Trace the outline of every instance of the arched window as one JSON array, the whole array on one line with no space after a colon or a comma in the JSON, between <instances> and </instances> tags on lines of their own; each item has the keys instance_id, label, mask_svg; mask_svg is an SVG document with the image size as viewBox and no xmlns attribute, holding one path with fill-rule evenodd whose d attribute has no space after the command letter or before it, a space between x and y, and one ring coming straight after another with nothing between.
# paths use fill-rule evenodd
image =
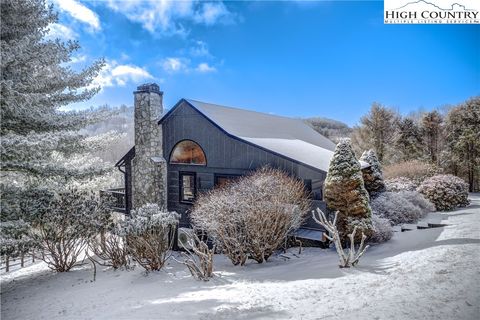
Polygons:
<instances>
[{"instance_id":1,"label":"arched window","mask_svg":"<svg viewBox=\"0 0 480 320\"><path fill-rule=\"evenodd\" d=\"M178 143L174 148L171 154L170 161L171 164L176 164L199 165L206 165L206 157L202 149L198 144L193 141L189 140L183 140Z\"/></svg>"}]
</instances>

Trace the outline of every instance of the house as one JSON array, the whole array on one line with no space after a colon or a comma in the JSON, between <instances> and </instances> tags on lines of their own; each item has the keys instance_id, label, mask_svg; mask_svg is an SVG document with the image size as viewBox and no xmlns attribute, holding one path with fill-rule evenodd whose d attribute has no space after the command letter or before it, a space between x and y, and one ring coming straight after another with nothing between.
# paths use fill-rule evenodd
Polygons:
<instances>
[{"instance_id":1,"label":"house","mask_svg":"<svg viewBox=\"0 0 480 320\"><path fill-rule=\"evenodd\" d=\"M167 113L163 114L163 95L157 84L140 85L134 93L135 107L135 146L115 165L125 174L125 206L127 212L148 202L157 203L181 214L180 227L190 227L189 214L198 193L216 187L265 165L281 169L304 181L306 187L311 191L315 206L325 209L322 190L335 144L308 126L301 120L278 116L186 99L181 99ZM322 240L322 234L318 225L309 220L298 234L316 240Z\"/></svg>"}]
</instances>

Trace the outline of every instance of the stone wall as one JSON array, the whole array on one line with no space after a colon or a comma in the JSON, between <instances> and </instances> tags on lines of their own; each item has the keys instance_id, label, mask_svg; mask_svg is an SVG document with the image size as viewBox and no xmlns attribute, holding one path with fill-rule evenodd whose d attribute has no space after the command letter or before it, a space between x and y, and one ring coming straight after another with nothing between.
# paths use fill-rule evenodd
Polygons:
<instances>
[{"instance_id":1,"label":"stone wall","mask_svg":"<svg viewBox=\"0 0 480 320\"><path fill-rule=\"evenodd\" d=\"M162 127L157 124L163 112L163 104L162 106L163 94L157 84L145 84L138 87L134 94L135 116L135 157L133 160L132 185L133 209L138 208L147 203L156 203L163 207L167 206L167 187L166 183L167 171L167 163L163 155L162 144Z\"/></svg>"}]
</instances>

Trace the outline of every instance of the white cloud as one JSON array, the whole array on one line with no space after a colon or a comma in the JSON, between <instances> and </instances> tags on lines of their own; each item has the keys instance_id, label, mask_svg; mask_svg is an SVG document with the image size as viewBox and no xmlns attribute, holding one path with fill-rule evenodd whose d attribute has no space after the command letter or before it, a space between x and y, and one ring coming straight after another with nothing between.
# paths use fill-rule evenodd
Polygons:
<instances>
[{"instance_id":1,"label":"white cloud","mask_svg":"<svg viewBox=\"0 0 480 320\"><path fill-rule=\"evenodd\" d=\"M194 18L196 22L205 24L206 25L213 25L225 18L230 18L230 13L226 7L222 2L216 2L214 3L203 3L202 7L196 14Z\"/></svg>"},{"instance_id":2,"label":"white cloud","mask_svg":"<svg viewBox=\"0 0 480 320\"><path fill-rule=\"evenodd\" d=\"M163 60L161 64L163 69L167 72L170 73L187 72L188 68L189 60L185 58L173 57L168 57Z\"/></svg>"},{"instance_id":3,"label":"white cloud","mask_svg":"<svg viewBox=\"0 0 480 320\"><path fill-rule=\"evenodd\" d=\"M58 38L64 40L72 40L76 38L78 36L72 29L65 25L57 23L53 23L48 26L49 30L49 31L46 36L47 39L56 39Z\"/></svg>"},{"instance_id":4,"label":"white cloud","mask_svg":"<svg viewBox=\"0 0 480 320\"><path fill-rule=\"evenodd\" d=\"M208 48L207 44L203 41L195 41L195 45L190 48L189 51L190 55L197 57L211 57L211 55L208 49Z\"/></svg>"},{"instance_id":5,"label":"white cloud","mask_svg":"<svg viewBox=\"0 0 480 320\"><path fill-rule=\"evenodd\" d=\"M203 73L205 73L214 72L218 70L214 67L207 64L209 63L201 63L197 66L196 71Z\"/></svg>"},{"instance_id":6,"label":"white cloud","mask_svg":"<svg viewBox=\"0 0 480 320\"><path fill-rule=\"evenodd\" d=\"M132 21L140 23L145 29L153 33L167 35L177 34L185 36L188 32L187 28L183 25L186 23L193 23L211 25L233 21L233 15L222 2L206 3L196 0L171 1L165 0L149 0L145 1L137 0L126 1L108 0L106 5L111 9L124 15Z\"/></svg>"},{"instance_id":7,"label":"white cloud","mask_svg":"<svg viewBox=\"0 0 480 320\"><path fill-rule=\"evenodd\" d=\"M83 4L76 0L51 0L56 3L60 10L65 12L75 19L84 23L88 25L94 31L98 31L101 29L100 25L100 21L97 14Z\"/></svg>"},{"instance_id":8,"label":"white cloud","mask_svg":"<svg viewBox=\"0 0 480 320\"><path fill-rule=\"evenodd\" d=\"M120 59L126 61L124 60L129 60L130 58L130 56L124 52L123 51L120 55Z\"/></svg>"},{"instance_id":9,"label":"white cloud","mask_svg":"<svg viewBox=\"0 0 480 320\"><path fill-rule=\"evenodd\" d=\"M74 64L83 62L87 60L87 56L85 55L79 55L77 56L73 56L70 60L70 64Z\"/></svg>"},{"instance_id":10,"label":"white cloud","mask_svg":"<svg viewBox=\"0 0 480 320\"><path fill-rule=\"evenodd\" d=\"M93 86L100 86L103 88L107 87L120 86L124 86L129 82L133 82L137 83L143 80L148 79L154 79L154 77L145 69L135 65L127 64L119 64L115 60L111 61L107 61L106 65L101 71L94 81Z\"/></svg>"}]
</instances>

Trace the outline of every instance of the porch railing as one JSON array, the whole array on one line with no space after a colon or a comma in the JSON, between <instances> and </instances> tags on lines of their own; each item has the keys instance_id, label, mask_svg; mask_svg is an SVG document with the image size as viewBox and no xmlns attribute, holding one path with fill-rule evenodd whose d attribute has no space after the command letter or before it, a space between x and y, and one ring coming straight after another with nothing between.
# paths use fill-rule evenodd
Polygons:
<instances>
[{"instance_id":1,"label":"porch railing","mask_svg":"<svg viewBox=\"0 0 480 320\"><path fill-rule=\"evenodd\" d=\"M126 213L126 203L125 192L125 188L111 188L113 189L109 189L100 191L100 196L108 196L112 197L112 209L118 212L125 213Z\"/></svg>"}]
</instances>

